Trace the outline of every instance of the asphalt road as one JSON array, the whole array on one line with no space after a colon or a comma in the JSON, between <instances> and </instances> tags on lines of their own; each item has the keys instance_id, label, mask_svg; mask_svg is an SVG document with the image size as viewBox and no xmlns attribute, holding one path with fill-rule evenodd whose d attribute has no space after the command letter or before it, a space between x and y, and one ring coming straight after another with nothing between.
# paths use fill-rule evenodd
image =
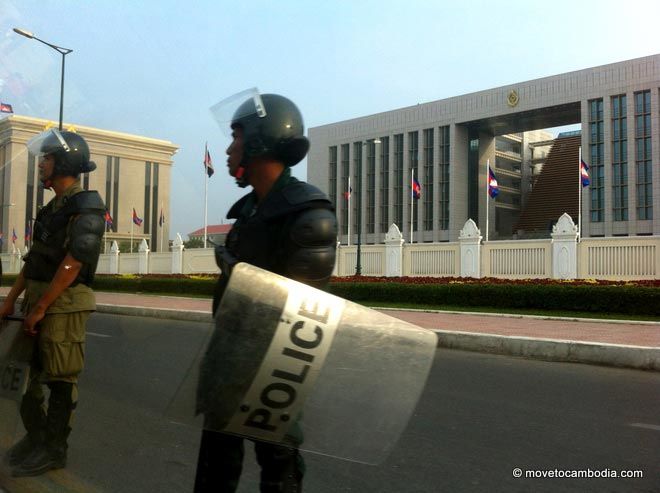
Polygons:
<instances>
[{"instance_id":1,"label":"asphalt road","mask_svg":"<svg viewBox=\"0 0 660 493\"><path fill-rule=\"evenodd\" d=\"M660 492L660 373L573 364L545 362L438 349L425 392L412 419L390 457L377 467L306 453L307 473L304 491L318 493L353 492L530 492ZM187 425L173 424L164 410L204 342L207 324L98 314L91 318L88 329L87 366L80 383L80 403L70 444L68 468L33 479L10 480L6 467L0 468L0 485L11 492L37 491L180 492L192 491L199 431ZM258 492L258 470L249 446L239 492ZM641 471L644 478L613 478L623 470ZM604 476L579 479L547 477L551 475L586 474ZM516 467L522 470L523 478L513 478ZM546 477L525 478L529 474Z\"/></svg>"}]
</instances>

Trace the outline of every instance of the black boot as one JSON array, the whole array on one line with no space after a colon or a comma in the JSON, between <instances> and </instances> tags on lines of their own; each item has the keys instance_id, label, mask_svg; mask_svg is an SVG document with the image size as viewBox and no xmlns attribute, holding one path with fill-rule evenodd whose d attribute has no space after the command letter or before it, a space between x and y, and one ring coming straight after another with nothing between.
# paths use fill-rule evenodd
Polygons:
<instances>
[{"instance_id":1,"label":"black boot","mask_svg":"<svg viewBox=\"0 0 660 493\"><path fill-rule=\"evenodd\" d=\"M20 412L22 420L28 434L8 450L5 457L9 465L13 467L18 465L24 461L28 456L44 442L44 433L46 422L46 415L43 408L43 399L37 398L28 392L24 396L21 403Z\"/></svg>"},{"instance_id":2,"label":"black boot","mask_svg":"<svg viewBox=\"0 0 660 493\"><path fill-rule=\"evenodd\" d=\"M12 470L12 475L16 477L37 476L51 470L66 467L67 439L70 432L69 422L75 405L72 401L72 392L73 384L65 382L52 382L48 384L51 390L48 409L48 413L46 417L45 438L44 443L34 450L25 460Z\"/></svg>"}]
</instances>

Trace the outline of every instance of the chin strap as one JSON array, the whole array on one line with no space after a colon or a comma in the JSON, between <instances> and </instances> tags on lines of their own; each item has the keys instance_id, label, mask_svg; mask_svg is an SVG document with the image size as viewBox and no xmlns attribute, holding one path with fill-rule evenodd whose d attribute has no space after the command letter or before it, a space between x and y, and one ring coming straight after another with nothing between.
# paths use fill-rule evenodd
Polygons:
<instances>
[{"instance_id":1,"label":"chin strap","mask_svg":"<svg viewBox=\"0 0 660 493\"><path fill-rule=\"evenodd\" d=\"M42 181L42 184L45 189L51 189L52 187L52 182L50 179L46 179L48 180Z\"/></svg>"}]
</instances>

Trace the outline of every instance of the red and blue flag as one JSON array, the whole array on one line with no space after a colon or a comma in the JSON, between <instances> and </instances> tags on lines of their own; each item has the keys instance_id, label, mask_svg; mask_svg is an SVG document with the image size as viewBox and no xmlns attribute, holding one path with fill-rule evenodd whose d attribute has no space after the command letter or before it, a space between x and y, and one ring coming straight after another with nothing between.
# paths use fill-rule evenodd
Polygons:
<instances>
[{"instance_id":1,"label":"red and blue flag","mask_svg":"<svg viewBox=\"0 0 660 493\"><path fill-rule=\"evenodd\" d=\"M488 181L488 194L489 194L491 198L495 198L499 193L499 186L496 178L491 168L489 166L488 170L489 174Z\"/></svg>"}]
</instances>

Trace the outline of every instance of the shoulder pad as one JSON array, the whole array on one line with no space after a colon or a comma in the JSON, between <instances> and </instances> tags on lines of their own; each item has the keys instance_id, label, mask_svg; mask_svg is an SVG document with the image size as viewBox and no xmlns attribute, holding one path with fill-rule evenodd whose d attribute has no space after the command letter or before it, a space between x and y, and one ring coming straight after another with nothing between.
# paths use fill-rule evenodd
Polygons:
<instances>
[{"instance_id":1,"label":"shoulder pad","mask_svg":"<svg viewBox=\"0 0 660 493\"><path fill-rule=\"evenodd\" d=\"M96 191L84 191L78 193L72 197L71 196L70 202L73 202L78 210L87 210L91 212L96 210L105 211L105 205L98 192Z\"/></svg>"},{"instance_id":2,"label":"shoulder pad","mask_svg":"<svg viewBox=\"0 0 660 493\"><path fill-rule=\"evenodd\" d=\"M274 217L309 208L322 208L333 209L332 203L326 195L316 187L305 182L298 181L286 186L269 198L267 206L262 208L263 217Z\"/></svg>"}]
</instances>

